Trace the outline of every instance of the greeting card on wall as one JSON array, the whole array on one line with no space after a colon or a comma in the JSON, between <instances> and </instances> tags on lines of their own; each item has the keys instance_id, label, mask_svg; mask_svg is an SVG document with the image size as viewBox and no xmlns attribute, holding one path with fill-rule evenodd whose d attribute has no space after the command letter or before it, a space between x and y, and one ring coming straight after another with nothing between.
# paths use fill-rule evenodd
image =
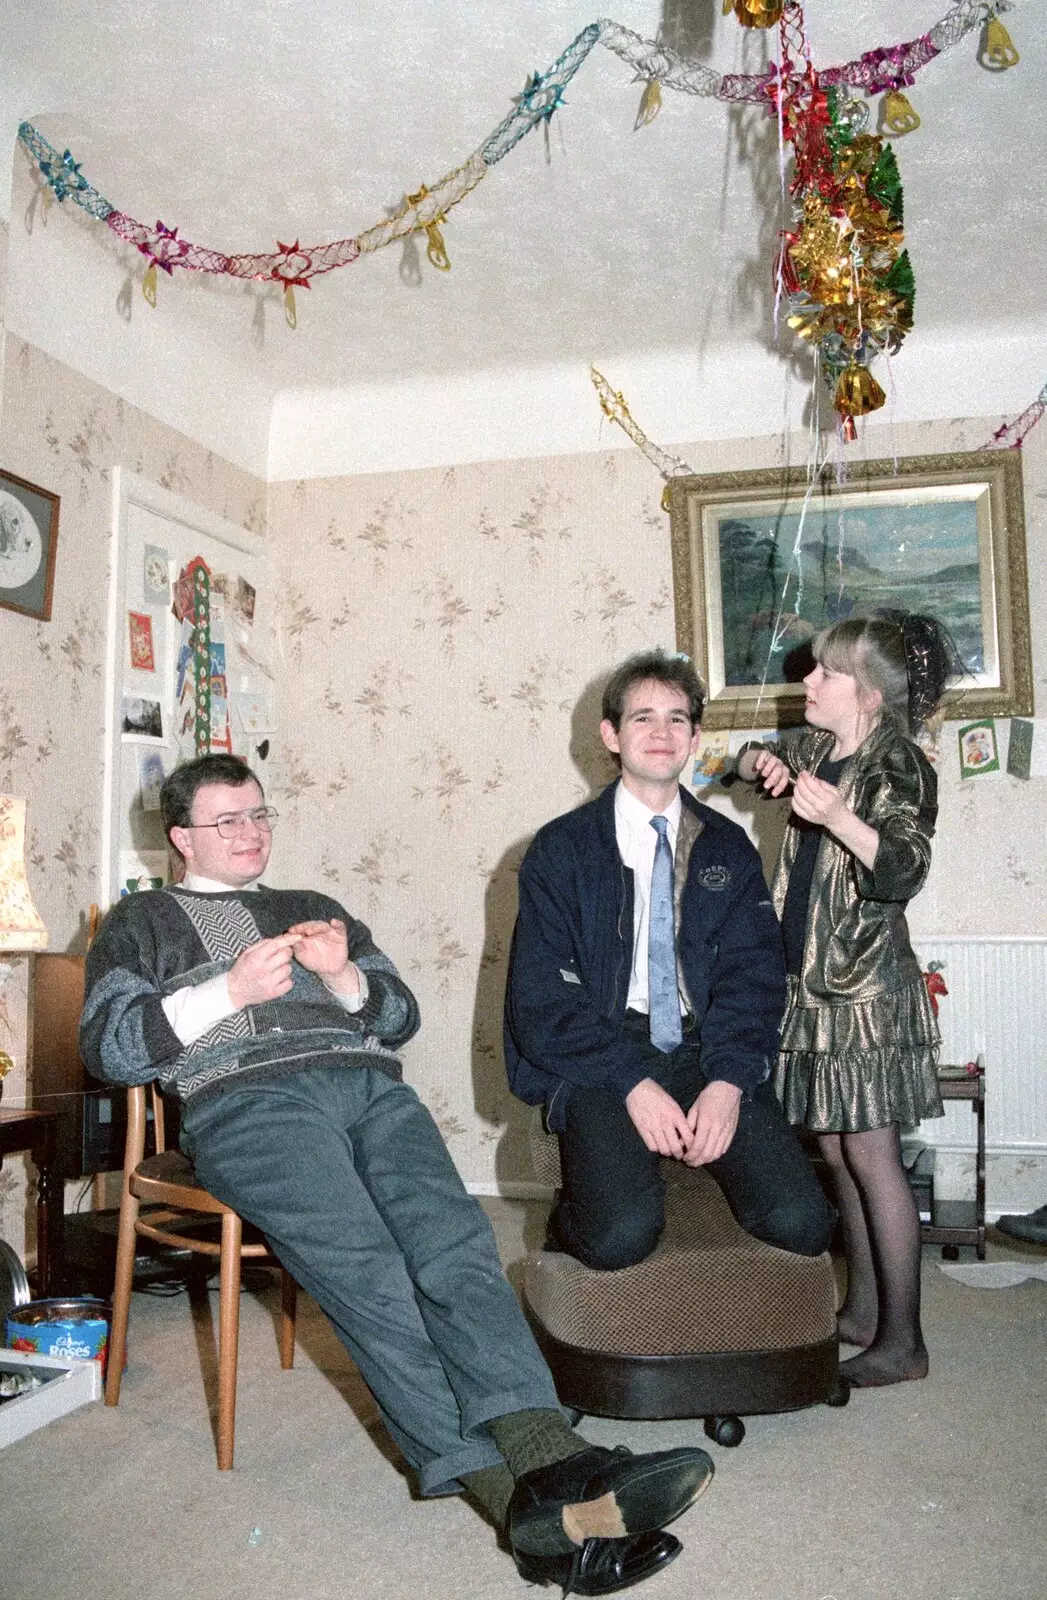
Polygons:
<instances>
[{"instance_id":1,"label":"greeting card on wall","mask_svg":"<svg viewBox=\"0 0 1047 1600\"><path fill-rule=\"evenodd\" d=\"M988 719L965 725L958 730L960 761L960 774L962 778L977 777L1000 772L1000 764L995 719Z\"/></svg>"},{"instance_id":2,"label":"greeting card on wall","mask_svg":"<svg viewBox=\"0 0 1047 1600\"><path fill-rule=\"evenodd\" d=\"M155 671L155 662L151 616L145 613L128 611L128 622L130 657L129 664L133 670L151 673Z\"/></svg>"},{"instance_id":3,"label":"greeting card on wall","mask_svg":"<svg viewBox=\"0 0 1047 1600\"><path fill-rule=\"evenodd\" d=\"M1047 719L1041 718L1011 719L1006 769L1008 774L1024 779L1047 777Z\"/></svg>"},{"instance_id":4,"label":"greeting card on wall","mask_svg":"<svg viewBox=\"0 0 1047 1600\"><path fill-rule=\"evenodd\" d=\"M170 580L169 576L170 560L167 550L155 545L146 545L143 552L142 569L142 595L143 603L148 606L166 606L170 598Z\"/></svg>"},{"instance_id":5,"label":"greeting card on wall","mask_svg":"<svg viewBox=\"0 0 1047 1600\"><path fill-rule=\"evenodd\" d=\"M730 765L729 754L729 731L725 729L712 732L702 729L699 746L694 759L690 785L695 789L707 787L722 780L728 773Z\"/></svg>"}]
</instances>

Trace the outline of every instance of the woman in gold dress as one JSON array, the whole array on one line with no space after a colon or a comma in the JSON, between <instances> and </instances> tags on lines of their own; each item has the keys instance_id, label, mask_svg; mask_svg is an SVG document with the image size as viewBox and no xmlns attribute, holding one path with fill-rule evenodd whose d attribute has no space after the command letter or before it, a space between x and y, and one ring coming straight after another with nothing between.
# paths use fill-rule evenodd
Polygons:
<instances>
[{"instance_id":1,"label":"woman in gold dress","mask_svg":"<svg viewBox=\"0 0 1047 1600\"><path fill-rule=\"evenodd\" d=\"M882 1385L926 1376L929 1361L919 1317L920 1221L901 1160L899 1128L943 1113L935 1069L939 1035L903 913L926 879L937 810L936 773L912 737L927 725L958 662L949 636L933 618L891 613L839 623L814 639L815 666L805 679L807 728L777 746L750 746L740 758L739 773L777 797L792 785L791 813L772 888L786 946L791 985L775 1081L788 1120L812 1131L835 1180L848 1266L848 1289L838 1320L840 1339L862 1351L841 1364L841 1373L857 1386Z\"/></svg>"}]
</instances>

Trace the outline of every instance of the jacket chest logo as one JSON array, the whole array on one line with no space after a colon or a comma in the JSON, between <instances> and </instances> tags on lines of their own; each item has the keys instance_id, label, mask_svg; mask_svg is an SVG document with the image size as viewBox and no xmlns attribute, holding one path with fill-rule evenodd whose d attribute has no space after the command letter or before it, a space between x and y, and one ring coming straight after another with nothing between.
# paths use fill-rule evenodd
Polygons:
<instances>
[{"instance_id":1,"label":"jacket chest logo","mask_svg":"<svg viewBox=\"0 0 1047 1600\"><path fill-rule=\"evenodd\" d=\"M712 892L723 892L728 888L731 880L730 870L721 865L715 865L697 870L695 876L698 884L703 888Z\"/></svg>"}]
</instances>

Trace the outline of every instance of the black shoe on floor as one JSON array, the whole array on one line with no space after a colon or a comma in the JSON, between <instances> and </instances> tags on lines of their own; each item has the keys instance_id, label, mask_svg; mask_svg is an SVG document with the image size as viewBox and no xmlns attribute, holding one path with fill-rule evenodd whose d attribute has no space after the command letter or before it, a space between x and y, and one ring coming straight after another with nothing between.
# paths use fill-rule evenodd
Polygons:
<instances>
[{"instance_id":1,"label":"black shoe on floor","mask_svg":"<svg viewBox=\"0 0 1047 1600\"><path fill-rule=\"evenodd\" d=\"M713 1462L704 1450L691 1446L636 1456L621 1446L611 1449L595 1447L524 1475L518 1480L508 1511L508 1536L514 1552L540 1556L570 1555L590 1538L613 1541L662 1528L680 1515L697 1499L713 1477Z\"/></svg>"},{"instance_id":2,"label":"black shoe on floor","mask_svg":"<svg viewBox=\"0 0 1047 1600\"><path fill-rule=\"evenodd\" d=\"M654 1530L623 1539L588 1539L571 1554L539 1556L513 1552L520 1576L531 1583L544 1584L554 1582L560 1585L564 1595L598 1596L617 1592L635 1585L668 1565L681 1551L682 1545L674 1535L660 1530Z\"/></svg>"},{"instance_id":3,"label":"black shoe on floor","mask_svg":"<svg viewBox=\"0 0 1047 1600\"><path fill-rule=\"evenodd\" d=\"M1047 1203L1028 1214L1006 1215L999 1217L995 1225L1001 1232L1024 1241L1047 1246Z\"/></svg>"}]
</instances>

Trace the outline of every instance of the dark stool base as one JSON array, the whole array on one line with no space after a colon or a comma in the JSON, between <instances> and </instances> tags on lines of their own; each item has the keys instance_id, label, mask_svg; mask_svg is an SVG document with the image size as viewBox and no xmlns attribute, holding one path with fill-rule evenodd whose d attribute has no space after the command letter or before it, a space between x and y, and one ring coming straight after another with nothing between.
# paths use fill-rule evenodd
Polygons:
<instances>
[{"instance_id":1,"label":"dark stool base","mask_svg":"<svg viewBox=\"0 0 1047 1600\"><path fill-rule=\"evenodd\" d=\"M834 1337L817 1344L781 1350L728 1352L685 1355L633 1356L586 1350L563 1343L550 1334L524 1304L537 1342L552 1372L561 1404L584 1414L624 1419L653 1420L783 1412L822 1403L839 1403L838 1340Z\"/></svg>"}]
</instances>

